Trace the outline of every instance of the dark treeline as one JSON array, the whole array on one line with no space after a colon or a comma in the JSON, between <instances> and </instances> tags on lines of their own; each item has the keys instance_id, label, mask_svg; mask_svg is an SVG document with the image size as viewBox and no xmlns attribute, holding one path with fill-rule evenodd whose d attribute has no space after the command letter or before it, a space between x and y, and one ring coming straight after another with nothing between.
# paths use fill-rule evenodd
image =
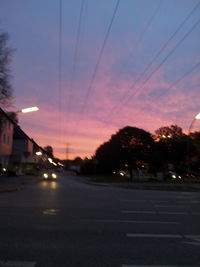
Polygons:
<instances>
[{"instance_id":1,"label":"dark treeline","mask_svg":"<svg viewBox=\"0 0 200 267\"><path fill-rule=\"evenodd\" d=\"M187 172L187 171L199 173L200 164L200 132L191 133L187 135L183 133L182 128L176 125L172 125L170 126L162 127L156 130L154 135L142 129L134 127L127 126L119 130L116 134L112 135L110 139L98 147L93 158L89 160L85 160L81 170L85 173L106 174L111 174L120 170L127 170L131 175L134 170L142 169L153 176L158 172L167 173L170 169L179 172Z\"/></svg>"}]
</instances>

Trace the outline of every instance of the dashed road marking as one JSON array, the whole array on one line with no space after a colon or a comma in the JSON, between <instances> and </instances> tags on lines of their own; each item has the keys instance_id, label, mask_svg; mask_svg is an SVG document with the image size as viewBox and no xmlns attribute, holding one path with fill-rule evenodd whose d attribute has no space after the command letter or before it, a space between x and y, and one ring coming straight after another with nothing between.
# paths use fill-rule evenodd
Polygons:
<instances>
[{"instance_id":1,"label":"dashed road marking","mask_svg":"<svg viewBox=\"0 0 200 267\"><path fill-rule=\"evenodd\" d=\"M30 261L13 261L7 260L9 261L0 261L0 267L34 267L36 264L36 262Z\"/></svg>"},{"instance_id":2,"label":"dashed road marking","mask_svg":"<svg viewBox=\"0 0 200 267\"><path fill-rule=\"evenodd\" d=\"M126 236L129 237L147 238L169 238L182 239L183 237L182 235L178 234L154 234L138 233L127 233Z\"/></svg>"},{"instance_id":3,"label":"dashed road marking","mask_svg":"<svg viewBox=\"0 0 200 267\"><path fill-rule=\"evenodd\" d=\"M121 213L126 213L141 214L149 214L164 215L188 215L190 214L187 212L173 212L169 211L171 212L165 211L144 211L128 210L121 210ZM191 213L190 215L200 215L200 213L198 214L193 214Z\"/></svg>"},{"instance_id":4,"label":"dashed road marking","mask_svg":"<svg viewBox=\"0 0 200 267\"><path fill-rule=\"evenodd\" d=\"M150 221L128 220L119 220L115 219L117 220L101 219L81 219L82 222L90 222L95 223L93 222L100 223L125 223L142 224L181 224L178 222L162 221Z\"/></svg>"},{"instance_id":5,"label":"dashed road marking","mask_svg":"<svg viewBox=\"0 0 200 267\"><path fill-rule=\"evenodd\" d=\"M181 204L175 205L159 205L155 204L154 206L156 207L163 208L188 208L191 206L185 205L179 205Z\"/></svg>"},{"instance_id":6,"label":"dashed road marking","mask_svg":"<svg viewBox=\"0 0 200 267\"><path fill-rule=\"evenodd\" d=\"M131 265L123 264L122 267L181 267L184 265ZM192 265L188 266L183 266L186 267L196 267L194 266L190 266Z\"/></svg>"}]
</instances>

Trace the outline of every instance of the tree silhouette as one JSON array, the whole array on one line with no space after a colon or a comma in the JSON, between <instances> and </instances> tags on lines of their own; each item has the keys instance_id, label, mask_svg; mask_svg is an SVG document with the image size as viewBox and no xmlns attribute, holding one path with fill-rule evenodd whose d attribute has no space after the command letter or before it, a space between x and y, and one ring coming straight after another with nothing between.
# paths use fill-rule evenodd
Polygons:
<instances>
[{"instance_id":1,"label":"tree silhouette","mask_svg":"<svg viewBox=\"0 0 200 267\"><path fill-rule=\"evenodd\" d=\"M126 166L128 167L130 171L134 168L138 167L143 163L149 161L150 152L153 146L154 141L150 133L145 131L145 130L134 127L127 126L119 130L116 134L111 136L111 139L107 142L103 144L96 150L96 154L95 156L98 161L98 165L101 171L110 172L122 169Z\"/></svg>"},{"instance_id":2,"label":"tree silhouette","mask_svg":"<svg viewBox=\"0 0 200 267\"><path fill-rule=\"evenodd\" d=\"M44 147L44 149L46 152L48 157L53 158L54 158L53 154L53 150L52 146L48 145L49 146Z\"/></svg>"},{"instance_id":3,"label":"tree silhouette","mask_svg":"<svg viewBox=\"0 0 200 267\"><path fill-rule=\"evenodd\" d=\"M11 61L11 55L13 50L7 46L8 38L8 34L4 32L3 32L1 33L0 34L0 105L4 107L5 107L11 104L12 98L12 89L10 81L11 74L10 76L10 70L9 66Z\"/></svg>"}]
</instances>

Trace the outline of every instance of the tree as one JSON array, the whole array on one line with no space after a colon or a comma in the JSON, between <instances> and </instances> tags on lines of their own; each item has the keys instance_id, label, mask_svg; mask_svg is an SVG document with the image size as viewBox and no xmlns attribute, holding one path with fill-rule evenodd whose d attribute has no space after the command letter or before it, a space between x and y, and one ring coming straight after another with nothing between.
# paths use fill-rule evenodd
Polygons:
<instances>
[{"instance_id":1,"label":"tree","mask_svg":"<svg viewBox=\"0 0 200 267\"><path fill-rule=\"evenodd\" d=\"M53 158L54 158L53 154L53 150L52 146L47 145L49 146L44 147L44 149L46 152L48 157Z\"/></svg>"},{"instance_id":2,"label":"tree","mask_svg":"<svg viewBox=\"0 0 200 267\"><path fill-rule=\"evenodd\" d=\"M190 142L189 137L183 133L182 128L176 125L170 125L172 126L168 126L162 127L160 128L155 131L156 134L155 139L156 140L154 153L153 153L152 157L153 163L152 161L152 166L156 169L162 169L168 165L169 163L173 164L174 169L178 169L180 166L185 164L186 157L188 157L188 152L187 150L188 142Z\"/></svg>"},{"instance_id":3,"label":"tree","mask_svg":"<svg viewBox=\"0 0 200 267\"><path fill-rule=\"evenodd\" d=\"M190 139L188 143L188 165L191 169L191 166L195 171L199 172L200 170L200 132L197 131L195 132L190 133L189 137Z\"/></svg>"},{"instance_id":4,"label":"tree","mask_svg":"<svg viewBox=\"0 0 200 267\"><path fill-rule=\"evenodd\" d=\"M10 118L10 119L16 123L17 125L19 121L18 119L18 116L16 112L7 112L7 114Z\"/></svg>"},{"instance_id":5,"label":"tree","mask_svg":"<svg viewBox=\"0 0 200 267\"><path fill-rule=\"evenodd\" d=\"M72 162L72 164L77 165L82 165L83 161L80 157L76 157Z\"/></svg>"},{"instance_id":6,"label":"tree","mask_svg":"<svg viewBox=\"0 0 200 267\"><path fill-rule=\"evenodd\" d=\"M166 139L166 140L170 138L177 139L183 136L184 135L181 127L180 127L176 125L170 125L172 126L167 126L161 127L155 131L156 135L156 139L158 140L162 140Z\"/></svg>"},{"instance_id":7,"label":"tree","mask_svg":"<svg viewBox=\"0 0 200 267\"><path fill-rule=\"evenodd\" d=\"M13 50L7 46L8 38L8 34L4 32L3 32L1 33L0 34L0 105L5 107L11 104L12 98L12 88L10 82L10 67L9 67L11 60L11 55Z\"/></svg>"},{"instance_id":8,"label":"tree","mask_svg":"<svg viewBox=\"0 0 200 267\"><path fill-rule=\"evenodd\" d=\"M134 168L138 167L144 163L148 163L150 154L154 141L150 133L145 131L145 130L134 127L127 126L119 130L116 134L112 136L110 140L99 147L96 152L95 156L98 161L101 168L106 171L120 170L125 166L129 166L130 172Z\"/></svg>"}]
</instances>

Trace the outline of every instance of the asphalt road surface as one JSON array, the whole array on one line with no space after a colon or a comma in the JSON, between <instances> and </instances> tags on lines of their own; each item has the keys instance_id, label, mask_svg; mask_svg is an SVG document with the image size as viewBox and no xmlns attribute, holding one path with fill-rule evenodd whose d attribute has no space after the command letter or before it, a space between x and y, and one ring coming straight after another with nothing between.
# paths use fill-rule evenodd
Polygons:
<instances>
[{"instance_id":1,"label":"asphalt road surface","mask_svg":"<svg viewBox=\"0 0 200 267\"><path fill-rule=\"evenodd\" d=\"M37 184L27 186L22 190L16 192L0 194L0 267L82 267L111 266L115 267L148 266L200 266L200 192L179 192L140 190L132 190L107 186L97 186L84 183L82 179L64 172L59 178L57 182L43 181Z\"/></svg>"}]
</instances>

